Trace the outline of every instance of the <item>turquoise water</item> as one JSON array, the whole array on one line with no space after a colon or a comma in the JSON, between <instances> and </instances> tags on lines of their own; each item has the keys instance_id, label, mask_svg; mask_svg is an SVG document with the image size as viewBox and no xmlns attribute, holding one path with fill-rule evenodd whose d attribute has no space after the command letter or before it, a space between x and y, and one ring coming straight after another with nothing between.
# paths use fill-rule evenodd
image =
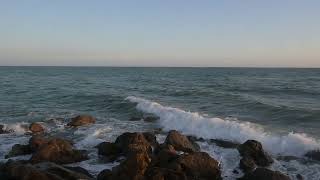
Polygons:
<instances>
[{"instance_id":1,"label":"turquoise water","mask_svg":"<svg viewBox=\"0 0 320 180\"><path fill-rule=\"evenodd\" d=\"M112 141L120 134L127 131L146 131L161 127L165 130L176 129L184 133L208 139L214 138L235 141L241 143L248 139L255 139L260 141L268 152L275 158L288 155L298 157L304 160L278 161L270 168L287 173L292 177L299 173L308 179L317 179L320 174L320 163L311 161L306 162L303 156L308 151L320 148L320 69L297 69L231 68L123 68L101 67L0 67L0 124L5 124L7 129L13 129L15 133L7 135L0 135L0 154L1 158L16 143L27 143L30 137L24 134L26 130L22 128L32 122L42 122L49 133L63 136L75 140L77 148L90 149L90 160L78 164L95 174L109 166L98 161L96 150L94 146L103 141ZM201 145L203 151L222 161L224 179L234 179L241 176L232 174L240 158L237 150L227 150L205 143ZM65 125L70 117L87 113L97 117L97 123L93 126L77 129L66 129ZM158 121L150 123L142 121L128 121L132 117L142 116L144 114L153 114L159 117Z\"/></svg>"}]
</instances>

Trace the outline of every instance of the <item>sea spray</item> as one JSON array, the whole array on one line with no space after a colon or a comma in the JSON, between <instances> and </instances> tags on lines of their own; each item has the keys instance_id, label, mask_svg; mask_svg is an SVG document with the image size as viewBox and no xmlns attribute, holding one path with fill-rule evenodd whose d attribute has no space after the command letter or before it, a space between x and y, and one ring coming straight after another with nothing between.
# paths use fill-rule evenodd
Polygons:
<instances>
[{"instance_id":1,"label":"sea spray","mask_svg":"<svg viewBox=\"0 0 320 180\"><path fill-rule=\"evenodd\" d=\"M260 141L263 145L265 149L274 155L282 155L303 156L308 151L320 148L320 143L315 139L304 134L291 132L283 136L264 131L263 128L258 125L247 122L234 121L226 119L205 117L196 112L187 112L181 109L164 106L156 102L133 96L130 96L125 99L138 105L135 107L140 111L154 114L160 117L159 125L166 130L176 129L186 134L193 135L209 139L223 139L242 143L249 139L254 139Z\"/></svg>"}]
</instances>

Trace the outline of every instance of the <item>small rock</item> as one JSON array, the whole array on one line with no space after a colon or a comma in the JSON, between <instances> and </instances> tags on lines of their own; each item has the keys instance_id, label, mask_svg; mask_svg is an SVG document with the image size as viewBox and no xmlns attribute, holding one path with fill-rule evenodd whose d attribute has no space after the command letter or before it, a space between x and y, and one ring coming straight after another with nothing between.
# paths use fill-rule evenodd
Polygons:
<instances>
[{"instance_id":1,"label":"small rock","mask_svg":"<svg viewBox=\"0 0 320 180\"><path fill-rule=\"evenodd\" d=\"M11 157L23 155L30 154L32 153L31 147L28 145L15 144L12 148L10 152L5 156L6 159Z\"/></svg>"},{"instance_id":2,"label":"small rock","mask_svg":"<svg viewBox=\"0 0 320 180\"><path fill-rule=\"evenodd\" d=\"M258 168L254 171L246 174L239 180L289 180L291 179L287 176L283 174L278 171L274 171L264 168Z\"/></svg>"},{"instance_id":3,"label":"small rock","mask_svg":"<svg viewBox=\"0 0 320 180\"><path fill-rule=\"evenodd\" d=\"M4 125L0 125L0 134L7 134L12 132L12 130L6 130Z\"/></svg>"},{"instance_id":4,"label":"small rock","mask_svg":"<svg viewBox=\"0 0 320 180\"><path fill-rule=\"evenodd\" d=\"M151 116L147 116L142 119L146 122L154 122L158 120L159 118L160 117Z\"/></svg>"},{"instance_id":5,"label":"small rock","mask_svg":"<svg viewBox=\"0 0 320 180\"><path fill-rule=\"evenodd\" d=\"M273 160L270 155L269 155L264 151L260 142L253 140L249 140L244 143L238 146L238 150L240 154L242 157L246 157L251 159L259 166L264 166L262 167L268 166L273 163Z\"/></svg>"},{"instance_id":6,"label":"small rock","mask_svg":"<svg viewBox=\"0 0 320 180\"><path fill-rule=\"evenodd\" d=\"M45 130L41 124L37 123L31 123L29 127L29 130L33 133L37 134L38 133L43 133Z\"/></svg>"},{"instance_id":7,"label":"small rock","mask_svg":"<svg viewBox=\"0 0 320 180\"><path fill-rule=\"evenodd\" d=\"M89 115L81 115L77 116L71 119L71 122L70 122L66 125L70 126L75 127L91 124L95 123L96 119L95 121L95 118Z\"/></svg>"},{"instance_id":8,"label":"small rock","mask_svg":"<svg viewBox=\"0 0 320 180\"><path fill-rule=\"evenodd\" d=\"M303 176L301 174L297 174L296 176L297 180L304 180Z\"/></svg>"},{"instance_id":9,"label":"small rock","mask_svg":"<svg viewBox=\"0 0 320 180\"><path fill-rule=\"evenodd\" d=\"M131 121L139 121L143 118L137 117L132 117L128 120Z\"/></svg>"},{"instance_id":10,"label":"small rock","mask_svg":"<svg viewBox=\"0 0 320 180\"><path fill-rule=\"evenodd\" d=\"M229 141L216 139L215 139L210 139L210 142L214 143L218 146L225 148L237 148L239 145L240 144Z\"/></svg>"},{"instance_id":11,"label":"small rock","mask_svg":"<svg viewBox=\"0 0 320 180\"><path fill-rule=\"evenodd\" d=\"M175 130L173 130L169 132L167 137L166 138L165 143L168 144L172 145L177 151L190 152L194 152L199 151L199 147L198 146L194 146L196 145L190 141L189 140L187 137L181 134L177 131Z\"/></svg>"}]
</instances>

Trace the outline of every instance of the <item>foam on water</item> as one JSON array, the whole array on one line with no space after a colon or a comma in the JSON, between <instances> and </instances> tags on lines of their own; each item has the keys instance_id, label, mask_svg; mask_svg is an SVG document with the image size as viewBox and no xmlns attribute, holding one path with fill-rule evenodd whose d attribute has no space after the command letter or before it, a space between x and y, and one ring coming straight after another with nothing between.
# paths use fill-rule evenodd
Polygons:
<instances>
[{"instance_id":1,"label":"foam on water","mask_svg":"<svg viewBox=\"0 0 320 180\"><path fill-rule=\"evenodd\" d=\"M320 144L319 141L304 134L291 132L283 136L277 135L270 132L266 132L258 125L247 122L242 122L234 120L205 117L196 112L187 112L181 109L164 106L156 102L133 96L130 96L125 99L137 104L136 108L142 112L155 114L160 117L160 126L167 130L175 129L187 134L208 139L223 139L242 143L249 139L254 139L261 142L266 150L274 155L282 155L303 156L308 151L320 148Z\"/></svg>"}]
</instances>

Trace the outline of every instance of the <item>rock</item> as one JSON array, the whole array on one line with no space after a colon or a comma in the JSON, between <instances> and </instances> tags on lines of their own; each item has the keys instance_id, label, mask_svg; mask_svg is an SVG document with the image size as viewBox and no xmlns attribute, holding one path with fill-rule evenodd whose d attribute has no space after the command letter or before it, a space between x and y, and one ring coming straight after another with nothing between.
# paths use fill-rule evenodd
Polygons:
<instances>
[{"instance_id":1,"label":"rock","mask_svg":"<svg viewBox=\"0 0 320 180\"><path fill-rule=\"evenodd\" d=\"M210 157L207 153L203 152L195 152L188 154L184 154L178 158L177 162L181 167L183 171L190 179L214 180L218 180L222 179L221 177L221 173L220 169L219 164L216 160Z\"/></svg>"},{"instance_id":2,"label":"rock","mask_svg":"<svg viewBox=\"0 0 320 180\"><path fill-rule=\"evenodd\" d=\"M195 136L187 136L187 137L190 141L194 141L195 143L195 141L204 142L205 140L206 139L199 137L201 138L199 138Z\"/></svg>"},{"instance_id":3,"label":"rock","mask_svg":"<svg viewBox=\"0 0 320 180\"><path fill-rule=\"evenodd\" d=\"M287 176L283 174L278 171L274 171L264 168L258 168L254 171L246 174L239 180L289 180L291 179Z\"/></svg>"},{"instance_id":4,"label":"rock","mask_svg":"<svg viewBox=\"0 0 320 180\"><path fill-rule=\"evenodd\" d=\"M188 180L186 174L180 171L177 171L169 169L163 168L154 167L147 171L145 175L145 179L150 180Z\"/></svg>"},{"instance_id":5,"label":"rock","mask_svg":"<svg viewBox=\"0 0 320 180\"><path fill-rule=\"evenodd\" d=\"M240 165L239 163L240 169L242 169L244 173L249 172L250 172L254 170L256 167L255 161L252 159L248 157L243 157L240 161Z\"/></svg>"},{"instance_id":6,"label":"rock","mask_svg":"<svg viewBox=\"0 0 320 180\"><path fill-rule=\"evenodd\" d=\"M11 157L23 155L30 154L32 153L32 150L30 146L28 145L14 144L16 145L12 146L12 148L10 152L5 156L6 159Z\"/></svg>"},{"instance_id":7,"label":"rock","mask_svg":"<svg viewBox=\"0 0 320 180\"><path fill-rule=\"evenodd\" d=\"M237 148L240 144L224 140L212 139L210 139L210 142L214 143L218 146L225 148Z\"/></svg>"},{"instance_id":8,"label":"rock","mask_svg":"<svg viewBox=\"0 0 320 180\"><path fill-rule=\"evenodd\" d=\"M148 153L152 153L152 148L150 143L149 142L142 133L134 133L126 132L119 136L118 137L115 142L116 146L117 146L121 149L122 153L127 154L131 152L132 151L139 151L139 149L143 151L148 151Z\"/></svg>"},{"instance_id":9,"label":"rock","mask_svg":"<svg viewBox=\"0 0 320 180\"><path fill-rule=\"evenodd\" d=\"M315 160L320 161L320 150L312 150L314 151L310 151L305 154L305 156L311 159Z\"/></svg>"},{"instance_id":10,"label":"rock","mask_svg":"<svg viewBox=\"0 0 320 180\"><path fill-rule=\"evenodd\" d=\"M103 142L101 143L95 147L98 148L98 154L101 155L106 156L108 159L108 161L114 161L120 156L121 156L122 151L121 148L120 148L114 143L107 142Z\"/></svg>"},{"instance_id":11,"label":"rock","mask_svg":"<svg viewBox=\"0 0 320 180\"><path fill-rule=\"evenodd\" d=\"M151 116L147 116L142 119L146 122L154 122L160 119L158 118L160 117Z\"/></svg>"},{"instance_id":12,"label":"rock","mask_svg":"<svg viewBox=\"0 0 320 180\"><path fill-rule=\"evenodd\" d=\"M155 152L155 155L152 160L151 165L153 167L169 168L171 166L170 163L175 162L178 158L179 156L176 151L173 147L173 146L165 144L161 144Z\"/></svg>"},{"instance_id":13,"label":"rock","mask_svg":"<svg viewBox=\"0 0 320 180\"><path fill-rule=\"evenodd\" d=\"M31 162L34 163L32 164L46 161L54 162L58 164L64 164L78 162L89 159L85 151L79 150L75 150L70 143L71 142L58 138L56 138L51 140L46 144L43 144L43 145L39 147L39 149L35 152L31 158Z\"/></svg>"},{"instance_id":14,"label":"rock","mask_svg":"<svg viewBox=\"0 0 320 180\"><path fill-rule=\"evenodd\" d=\"M297 174L296 176L297 180L304 180L303 176L301 174Z\"/></svg>"},{"instance_id":15,"label":"rock","mask_svg":"<svg viewBox=\"0 0 320 180\"><path fill-rule=\"evenodd\" d=\"M41 124L37 123L31 123L29 127L29 129L32 133L36 134L39 133L43 133L45 130L43 126Z\"/></svg>"},{"instance_id":16,"label":"rock","mask_svg":"<svg viewBox=\"0 0 320 180\"><path fill-rule=\"evenodd\" d=\"M0 134L6 134L12 132L7 130L6 130L4 125L0 125Z\"/></svg>"},{"instance_id":17,"label":"rock","mask_svg":"<svg viewBox=\"0 0 320 180\"><path fill-rule=\"evenodd\" d=\"M166 138L165 143L168 144L172 145L177 151L191 152L195 152L199 150L197 146L196 148L195 146L192 142L191 143L187 137L181 134L177 131L175 130L171 130Z\"/></svg>"},{"instance_id":18,"label":"rock","mask_svg":"<svg viewBox=\"0 0 320 180\"><path fill-rule=\"evenodd\" d=\"M150 132L144 132L143 134L145 138L153 148L157 148L159 146L159 142L158 144L157 139L154 133Z\"/></svg>"},{"instance_id":19,"label":"rock","mask_svg":"<svg viewBox=\"0 0 320 180\"><path fill-rule=\"evenodd\" d=\"M244 157L250 158L259 166L264 166L262 167L268 166L273 163L273 159L264 151L260 142L253 140L247 140L246 142L238 146L238 150L241 156Z\"/></svg>"},{"instance_id":20,"label":"rock","mask_svg":"<svg viewBox=\"0 0 320 180\"><path fill-rule=\"evenodd\" d=\"M80 167L65 167L58 165L54 163L48 162L43 162L34 165L37 169L47 173L50 174L54 174L52 175L57 176L62 179L71 180L76 180L81 179L86 180L93 179L92 175L88 173L88 171Z\"/></svg>"},{"instance_id":21,"label":"rock","mask_svg":"<svg viewBox=\"0 0 320 180\"><path fill-rule=\"evenodd\" d=\"M33 152L34 151L35 151L39 149L40 147L41 146L47 144L49 140L42 136L36 135L37 136L32 136L29 140L29 145Z\"/></svg>"},{"instance_id":22,"label":"rock","mask_svg":"<svg viewBox=\"0 0 320 180\"><path fill-rule=\"evenodd\" d=\"M91 124L95 123L96 119L95 121L95 118L89 115L81 115L77 116L71 119L71 122L70 122L66 125L70 126L75 127Z\"/></svg>"},{"instance_id":23,"label":"rock","mask_svg":"<svg viewBox=\"0 0 320 180\"><path fill-rule=\"evenodd\" d=\"M105 170L99 173L98 178L98 180L120 180L118 179L125 180L139 180L144 179L144 174L151 160L146 152L141 152L143 153L133 153L124 161L119 165L113 168L112 167L112 171L108 170Z\"/></svg>"},{"instance_id":24,"label":"rock","mask_svg":"<svg viewBox=\"0 0 320 180\"><path fill-rule=\"evenodd\" d=\"M131 121L139 121L143 118L137 117L132 117L128 120Z\"/></svg>"}]
</instances>

